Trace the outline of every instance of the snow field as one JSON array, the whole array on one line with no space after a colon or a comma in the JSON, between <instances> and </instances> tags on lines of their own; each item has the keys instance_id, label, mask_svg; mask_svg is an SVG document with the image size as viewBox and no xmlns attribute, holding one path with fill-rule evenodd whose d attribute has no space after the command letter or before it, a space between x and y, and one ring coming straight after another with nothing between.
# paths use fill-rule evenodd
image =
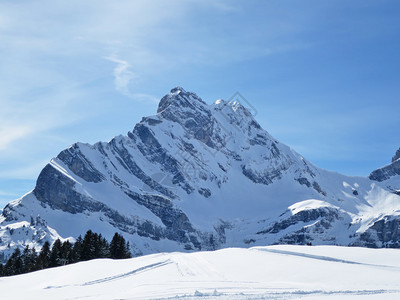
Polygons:
<instances>
[{"instance_id":1,"label":"snow field","mask_svg":"<svg viewBox=\"0 0 400 300\"><path fill-rule=\"evenodd\" d=\"M256 247L248 249L231 248L210 252L180 253L163 253L123 260L100 259L11 277L0 278L0 287L3 299L173 299L348 299L400 299L400 251L393 249L374 249L327 246L317 246L313 247L280 245L278 246Z\"/></svg>"}]
</instances>

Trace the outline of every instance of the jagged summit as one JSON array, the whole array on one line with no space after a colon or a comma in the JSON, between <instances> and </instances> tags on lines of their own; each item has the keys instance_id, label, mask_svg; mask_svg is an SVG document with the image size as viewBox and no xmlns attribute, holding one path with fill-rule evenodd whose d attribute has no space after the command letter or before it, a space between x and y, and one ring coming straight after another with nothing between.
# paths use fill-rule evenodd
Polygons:
<instances>
[{"instance_id":1,"label":"jagged summit","mask_svg":"<svg viewBox=\"0 0 400 300\"><path fill-rule=\"evenodd\" d=\"M228 101L220 99L209 105L193 92L188 92L180 86L171 89L169 94L165 95L161 100L157 109L157 113L160 118L179 123L191 131L207 127L215 127L216 122L218 127L226 127L225 121L237 129L242 128L248 129L251 127L261 128L248 109L242 105L239 101L232 100Z\"/></svg>"},{"instance_id":2,"label":"jagged summit","mask_svg":"<svg viewBox=\"0 0 400 300\"><path fill-rule=\"evenodd\" d=\"M172 109L183 108L194 109L199 106L199 102L202 105L207 105L203 100L194 93L187 91L181 87L178 86L171 89L170 93L164 96L161 100L156 113L160 113L167 109L167 108L172 107Z\"/></svg>"},{"instance_id":3,"label":"jagged summit","mask_svg":"<svg viewBox=\"0 0 400 300\"><path fill-rule=\"evenodd\" d=\"M29 245L39 248L46 241L53 242L57 237L72 240L90 229L101 233L110 240L116 230L129 240L136 255L167 251L208 250L234 246L241 247L279 243L302 244L306 243L367 246L372 247L400 247L400 231L391 230L400 223L400 197L393 193L398 177L390 177L390 183L359 177L350 177L320 169L293 150L275 139L259 125L250 111L237 101L221 101L208 105L195 94L177 86L161 99L156 115L143 118L127 136L119 135L107 143L100 142L93 145L77 143L62 152L43 168L33 191L6 206L0 218L0 250L6 257L14 248ZM400 164L397 159L392 165Z\"/></svg>"},{"instance_id":4,"label":"jagged summit","mask_svg":"<svg viewBox=\"0 0 400 300\"><path fill-rule=\"evenodd\" d=\"M170 92L171 95L176 94L178 94L182 92L182 93L186 93L185 89L179 86L175 86L177 87L172 88Z\"/></svg>"}]
</instances>

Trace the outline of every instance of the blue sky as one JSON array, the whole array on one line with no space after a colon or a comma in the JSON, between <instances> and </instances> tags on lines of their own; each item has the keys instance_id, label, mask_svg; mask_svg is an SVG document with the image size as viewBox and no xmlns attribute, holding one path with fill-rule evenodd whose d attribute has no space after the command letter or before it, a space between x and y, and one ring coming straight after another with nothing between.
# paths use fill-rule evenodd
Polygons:
<instances>
[{"instance_id":1,"label":"blue sky","mask_svg":"<svg viewBox=\"0 0 400 300\"><path fill-rule=\"evenodd\" d=\"M285 1L210 1L206 0L168 1L60 1L48 0L26 1L2 1L0 7L0 206L32 189L39 172L51 158L76 141L91 143L110 140L115 135L128 133L142 117L156 113L158 100L173 87L178 85L195 92L209 103L219 98L227 99L238 90L257 110L256 118L265 129L282 142L286 143L318 166L345 174L366 176L374 169L388 163L400 144L399 122L400 66L400 5L398 1L339 1Z\"/></svg>"}]
</instances>

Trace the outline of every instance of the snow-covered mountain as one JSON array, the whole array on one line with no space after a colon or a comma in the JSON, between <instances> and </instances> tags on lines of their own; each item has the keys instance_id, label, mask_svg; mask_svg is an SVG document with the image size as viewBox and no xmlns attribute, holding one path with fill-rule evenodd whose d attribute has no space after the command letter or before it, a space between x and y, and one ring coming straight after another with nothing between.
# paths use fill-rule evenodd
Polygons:
<instances>
[{"instance_id":1,"label":"snow-covered mountain","mask_svg":"<svg viewBox=\"0 0 400 300\"><path fill-rule=\"evenodd\" d=\"M398 165L393 172L374 171L369 178L346 176L318 168L287 146L279 142L260 126L249 111L237 101L218 100L210 106L195 94L176 87L160 101L156 115L143 118L127 136L117 136L107 143L100 142L93 145L77 143L64 150L46 166L39 175L35 189L21 198L10 203L4 208L0 222L0 249L6 256L14 247L28 245L39 247L47 240L74 238L90 229L101 233L109 239L116 230L130 241L135 255L162 251L189 250L210 250L233 246L266 245L279 243L302 244L309 242L316 244L355 245L373 247L399 247L400 196L394 193L400 186L398 176L390 177L390 188L385 180L372 174L398 174ZM397 153L393 165L400 164Z\"/></svg>"}]
</instances>

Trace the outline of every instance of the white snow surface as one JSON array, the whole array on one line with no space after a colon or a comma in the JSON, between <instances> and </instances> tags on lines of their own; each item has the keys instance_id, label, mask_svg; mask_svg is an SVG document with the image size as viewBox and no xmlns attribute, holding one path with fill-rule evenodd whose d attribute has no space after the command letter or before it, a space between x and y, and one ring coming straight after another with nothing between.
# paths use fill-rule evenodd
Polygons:
<instances>
[{"instance_id":1,"label":"white snow surface","mask_svg":"<svg viewBox=\"0 0 400 300\"><path fill-rule=\"evenodd\" d=\"M400 251L395 249L373 249L350 247L326 246L296 246L280 245L263 247L243 248L229 248L217 251L189 253L160 253L124 260L101 259L9 277L0 277L0 287L2 299L119 299L278 299L400 299Z\"/></svg>"}]
</instances>

